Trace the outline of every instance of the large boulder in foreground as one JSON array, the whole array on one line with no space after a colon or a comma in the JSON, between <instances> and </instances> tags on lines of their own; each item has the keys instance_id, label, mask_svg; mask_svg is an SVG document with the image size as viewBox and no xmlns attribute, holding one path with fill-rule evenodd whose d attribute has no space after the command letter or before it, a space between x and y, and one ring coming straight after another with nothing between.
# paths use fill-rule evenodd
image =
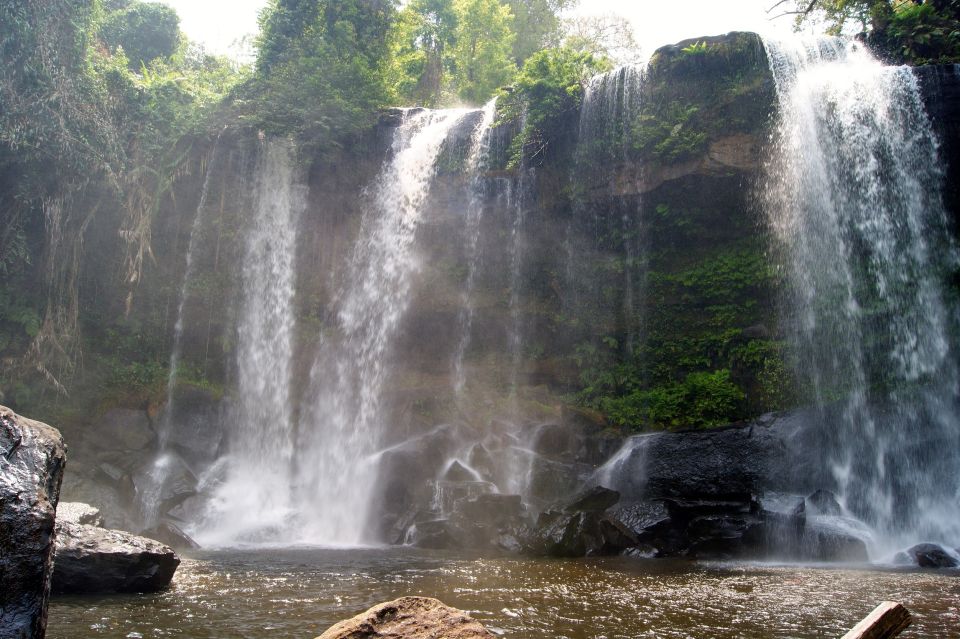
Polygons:
<instances>
[{"instance_id":1,"label":"large boulder in foreground","mask_svg":"<svg viewBox=\"0 0 960 639\"><path fill-rule=\"evenodd\" d=\"M65 446L58 431L44 424L20 417L8 408L0 406L0 639L44 638L52 567L55 516L65 462Z\"/></svg>"},{"instance_id":2,"label":"large boulder in foreground","mask_svg":"<svg viewBox=\"0 0 960 639\"><path fill-rule=\"evenodd\" d=\"M378 605L350 619L337 623L321 635L318 639L491 639L493 635L465 612L450 607L435 599L422 597L403 597L396 600Z\"/></svg>"},{"instance_id":3,"label":"large boulder in foreground","mask_svg":"<svg viewBox=\"0 0 960 639\"><path fill-rule=\"evenodd\" d=\"M121 531L104 529L95 526L66 522L58 522L52 591L61 594L121 593L147 593L160 591L169 585L180 562L179 557L171 548L156 541Z\"/></svg>"}]
</instances>

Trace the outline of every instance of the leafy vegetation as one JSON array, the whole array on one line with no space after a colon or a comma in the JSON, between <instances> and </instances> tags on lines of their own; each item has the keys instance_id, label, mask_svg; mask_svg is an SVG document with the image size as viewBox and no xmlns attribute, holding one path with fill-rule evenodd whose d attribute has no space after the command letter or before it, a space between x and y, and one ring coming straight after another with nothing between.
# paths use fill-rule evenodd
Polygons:
<instances>
[{"instance_id":1,"label":"leafy vegetation","mask_svg":"<svg viewBox=\"0 0 960 639\"><path fill-rule=\"evenodd\" d=\"M609 68L609 61L594 58L591 54L562 47L540 51L528 59L515 79L511 90L505 92L498 108L501 121L513 121L519 123L519 132L511 143L510 166L515 167L525 160L541 162L550 145L559 139L572 116L577 115L584 93L584 83L590 77Z\"/></svg>"},{"instance_id":2,"label":"leafy vegetation","mask_svg":"<svg viewBox=\"0 0 960 639\"><path fill-rule=\"evenodd\" d=\"M798 26L810 20L820 20L826 23L829 33L857 33L882 54L898 62L913 64L960 62L960 0L795 0L783 0L773 6L783 8L785 14L795 14Z\"/></svg>"}]
</instances>

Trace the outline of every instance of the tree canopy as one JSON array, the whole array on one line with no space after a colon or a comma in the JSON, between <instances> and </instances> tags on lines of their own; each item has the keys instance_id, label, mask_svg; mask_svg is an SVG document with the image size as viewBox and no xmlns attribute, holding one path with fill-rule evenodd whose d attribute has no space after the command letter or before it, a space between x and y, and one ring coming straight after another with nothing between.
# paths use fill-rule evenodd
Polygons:
<instances>
[{"instance_id":1,"label":"tree canopy","mask_svg":"<svg viewBox=\"0 0 960 639\"><path fill-rule=\"evenodd\" d=\"M771 11L795 16L798 26L812 20L822 21L826 26L827 32L832 34L857 33L882 55L897 62L916 64L960 61L960 0L781 0L772 5Z\"/></svg>"}]
</instances>

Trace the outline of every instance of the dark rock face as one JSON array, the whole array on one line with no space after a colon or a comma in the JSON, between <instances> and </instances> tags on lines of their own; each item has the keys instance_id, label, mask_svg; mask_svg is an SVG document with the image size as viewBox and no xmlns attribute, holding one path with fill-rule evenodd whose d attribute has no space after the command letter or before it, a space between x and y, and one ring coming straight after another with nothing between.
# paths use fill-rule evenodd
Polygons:
<instances>
[{"instance_id":1,"label":"dark rock face","mask_svg":"<svg viewBox=\"0 0 960 639\"><path fill-rule=\"evenodd\" d=\"M924 543L913 546L906 551L906 555L918 566L924 568L955 568L959 565L956 559L952 556L943 548L936 544Z\"/></svg>"},{"instance_id":2,"label":"dark rock face","mask_svg":"<svg viewBox=\"0 0 960 639\"><path fill-rule=\"evenodd\" d=\"M552 511L540 515L537 528L528 540L527 544L530 551L534 554L556 557L575 557L609 555L614 555L639 545L640 540L628 527L614 517L599 512L585 512L563 513Z\"/></svg>"},{"instance_id":3,"label":"dark rock face","mask_svg":"<svg viewBox=\"0 0 960 639\"><path fill-rule=\"evenodd\" d=\"M172 579L180 560L172 549L156 541L120 531L105 529L87 525L58 522L52 590L56 593L77 594L102 593L146 593L159 591L167 587Z\"/></svg>"},{"instance_id":4,"label":"dark rock face","mask_svg":"<svg viewBox=\"0 0 960 639\"><path fill-rule=\"evenodd\" d=\"M20 417L8 408L0 406L0 638L41 638L45 636L48 599L50 588L54 542L54 525L65 461L65 446L59 433L47 425Z\"/></svg>"},{"instance_id":5,"label":"dark rock face","mask_svg":"<svg viewBox=\"0 0 960 639\"><path fill-rule=\"evenodd\" d=\"M617 504L620 500L620 496L619 492L600 486L596 486L579 495L570 503L564 508L564 512L570 513L579 511L588 512L603 512Z\"/></svg>"},{"instance_id":6,"label":"dark rock face","mask_svg":"<svg viewBox=\"0 0 960 639\"><path fill-rule=\"evenodd\" d=\"M939 153L946 166L945 180L943 184L945 204L952 217L954 233L960 232L960 111L957 107L960 102L960 74L958 65L947 64L916 67L915 73L919 81L926 109L939 139L940 145Z\"/></svg>"}]
</instances>

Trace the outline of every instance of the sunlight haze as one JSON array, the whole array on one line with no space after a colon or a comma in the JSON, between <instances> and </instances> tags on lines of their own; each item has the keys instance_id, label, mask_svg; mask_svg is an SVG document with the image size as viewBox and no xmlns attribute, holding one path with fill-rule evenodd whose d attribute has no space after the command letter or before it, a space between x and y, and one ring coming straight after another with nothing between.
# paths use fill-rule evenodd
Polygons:
<instances>
[{"instance_id":1,"label":"sunlight haze","mask_svg":"<svg viewBox=\"0 0 960 639\"><path fill-rule=\"evenodd\" d=\"M720 34L734 30L747 30L765 33L788 33L793 25L789 17L771 21L767 10L774 0L740 0L728 3L720 3L715 0L676 0L670 3L659 0L639 0L634 2L619 0L589 0L582 3L574 13L580 15L619 14L629 19L635 28L638 42L646 54L658 47L688 38ZM237 56L244 50L237 45L245 37L257 34L257 14L266 4L266 0L166 0L180 14L183 31L193 40L202 44L212 52Z\"/></svg>"}]
</instances>

